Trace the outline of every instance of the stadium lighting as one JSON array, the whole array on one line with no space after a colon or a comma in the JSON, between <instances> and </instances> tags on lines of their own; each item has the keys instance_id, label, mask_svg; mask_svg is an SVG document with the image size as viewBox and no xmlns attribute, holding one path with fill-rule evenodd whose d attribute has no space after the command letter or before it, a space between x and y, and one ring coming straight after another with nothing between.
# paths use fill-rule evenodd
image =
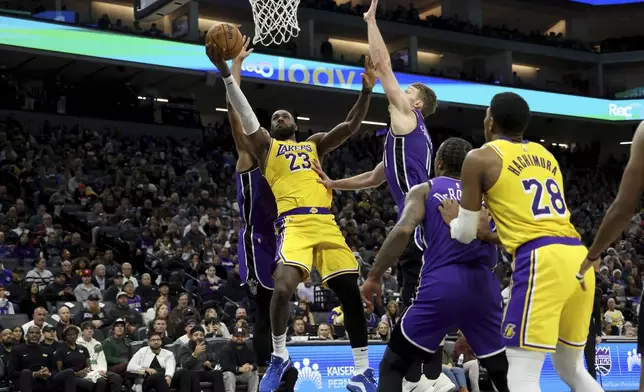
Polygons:
<instances>
[{"instance_id":1,"label":"stadium lighting","mask_svg":"<svg viewBox=\"0 0 644 392\"><path fill-rule=\"evenodd\" d=\"M540 139L540 143L541 141L542 143L546 141L544 139Z\"/></svg>"},{"instance_id":2,"label":"stadium lighting","mask_svg":"<svg viewBox=\"0 0 644 392\"><path fill-rule=\"evenodd\" d=\"M155 98L155 101L160 102L166 103L169 102L168 99L162 98Z\"/></svg>"},{"instance_id":3,"label":"stadium lighting","mask_svg":"<svg viewBox=\"0 0 644 392\"><path fill-rule=\"evenodd\" d=\"M215 110L218 112L227 112L229 111L225 108L216 108Z\"/></svg>"},{"instance_id":4,"label":"stadium lighting","mask_svg":"<svg viewBox=\"0 0 644 392\"><path fill-rule=\"evenodd\" d=\"M143 96L138 96L138 99L141 100L146 100L147 98Z\"/></svg>"},{"instance_id":5,"label":"stadium lighting","mask_svg":"<svg viewBox=\"0 0 644 392\"><path fill-rule=\"evenodd\" d=\"M364 120L366 121L362 121L362 124L368 125L383 126L387 126L387 123L381 122L368 121Z\"/></svg>"},{"instance_id":6,"label":"stadium lighting","mask_svg":"<svg viewBox=\"0 0 644 392\"><path fill-rule=\"evenodd\" d=\"M631 145L632 143L632 141L623 141L625 142L620 142L620 145Z\"/></svg>"},{"instance_id":7,"label":"stadium lighting","mask_svg":"<svg viewBox=\"0 0 644 392\"><path fill-rule=\"evenodd\" d=\"M297 120L304 121L310 121L310 118L308 117L299 116L298 115Z\"/></svg>"}]
</instances>

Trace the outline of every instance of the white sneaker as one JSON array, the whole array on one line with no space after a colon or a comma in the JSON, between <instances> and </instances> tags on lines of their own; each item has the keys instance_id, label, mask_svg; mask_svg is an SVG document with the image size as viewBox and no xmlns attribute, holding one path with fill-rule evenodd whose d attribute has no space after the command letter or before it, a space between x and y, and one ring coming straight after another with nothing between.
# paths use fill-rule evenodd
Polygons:
<instances>
[{"instance_id":1,"label":"white sneaker","mask_svg":"<svg viewBox=\"0 0 644 392\"><path fill-rule=\"evenodd\" d=\"M437 380L435 380L433 386L434 390L432 391L437 392L448 392L455 391L457 386L453 383L451 381L445 374L441 373Z\"/></svg>"},{"instance_id":2,"label":"white sneaker","mask_svg":"<svg viewBox=\"0 0 644 392\"><path fill-rule=\"evenodd\" d=\"M421 375L420 381L416 382L411 382L403 378L402 392L436 392L433 386L432 387L433 382L427 379L425 375Z\"/></svg>"}]
</instances>

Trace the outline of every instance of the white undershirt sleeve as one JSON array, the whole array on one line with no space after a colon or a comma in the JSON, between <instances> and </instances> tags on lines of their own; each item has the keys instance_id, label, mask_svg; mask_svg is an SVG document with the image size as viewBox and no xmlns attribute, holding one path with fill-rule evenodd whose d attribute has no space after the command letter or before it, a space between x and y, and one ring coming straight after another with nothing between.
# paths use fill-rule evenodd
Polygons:
<instances>
[{"instance_id":1,"label":"white undershirt sleeve","mask_svg":"<svg viewBox=\"0 0 644 392\"><path fill-rule=\"evenodd\" d=\"M229 100L232 106L238 114L242 123L243 130L246 135L251 135L261 128L259 122L251 106L232 75L223 78Z\"/></svg>"}]
</instances>

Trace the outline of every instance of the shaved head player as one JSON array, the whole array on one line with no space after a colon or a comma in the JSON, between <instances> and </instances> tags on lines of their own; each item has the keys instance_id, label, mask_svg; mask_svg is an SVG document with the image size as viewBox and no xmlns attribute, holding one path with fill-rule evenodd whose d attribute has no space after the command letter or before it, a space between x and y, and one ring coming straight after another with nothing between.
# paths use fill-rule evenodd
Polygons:
<instances>
[{"instance_id":1,"label":"shaved head player","mask_svg":"<svg viewBox=\"0 0 644 392\"><path fill-rule=\"evenodd\" d=\"M576 277L586 289L585 277L587 272L593 264L599 264L601 253L605 251L612 241L619 237L630 222L640 202L644 189L644 121L638 127L634 135L631 147L629 161L625 169L616 198L607 211L594 240L588 251L587 257L582 264ZM638 352L642 353L644 349L644 311L639 311ZM640 374L640 392L644 392L644 373Z\"/></svg>"},{"instance_id":2,"label":"shaved head player","mask_svg":"<svg viewBox=\"0 0 644 392\"><path fill-rule=\"evenodd\" d=\"M373 369L369 368L366 323L357 282L359 267L356 259L348 246L331 212L332 193L316 181L320 178L311 168L326 153L338 147L359 129L368 109L372 88L378 79L371 61L367 59L363 76L363 89L356 103L344 122L328 132L315 134L304 142L297 142L295 136L298 129L293 117L288 111L278 110L272 115L270 135L262 128L246 98L232 76L219 48L210 44L206 48L208 55L223 77L230 103L238 114L251 151L255 158L274 195L277 206L278 219L275 224L278 233L276 257L277 265L273 275L275 282L270 308L273 348L270 364L260 384L259 392L272 392L279 388L282 377L293 365L286 347L286 336L290 307L289 301L299 283L307 278L313 266L320 272L323 282L335 292L343 306L345 314L345 325L354 354L355 370L347 385L348 390L358 392L375 392Z\"/></svg>"},{"instance_id":3,"label":"shaved head player","mask_svg":"<svg viewBox=\"0 0 644 392\"><path fill-rule=\"evenodd\" d=\"M539 379L546 353L550 352L555 370L573 391L598 392L603 390L584 368L581 358L587 338L594 299L594 271L587 271L590 289L584 292L573 276L578 271L578 261L587 256L587 250L570 220L570 214L565 203L562 173L554 156L541 145L522 139L531 115L527 102L518 94L507 92L494 95L483 122L487 144L468 153L461 172L462 194L460 209L453 203L444 203L444 218L449 225L452 238L467 244L476 238L482 197L495 221L500 242L514 257L511 294L505 313L502 332L505 340L509 365L508 384L510 392L540 392Z\"/></svg>"}]
</instances>

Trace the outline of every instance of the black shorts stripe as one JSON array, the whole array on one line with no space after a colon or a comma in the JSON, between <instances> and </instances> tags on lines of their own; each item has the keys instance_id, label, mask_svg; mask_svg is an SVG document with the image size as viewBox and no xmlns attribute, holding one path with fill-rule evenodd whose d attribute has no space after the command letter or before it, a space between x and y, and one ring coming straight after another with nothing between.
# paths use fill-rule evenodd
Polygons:
<instances>
[{"instance_id":1,"label":"black shorts stripe","mask_svg":"<svg viewBox=\"0 0 644 392\"><path fill-rule=\"evenodd\" d=\"M404 143L405 141L403 137L393 137L394 145L394 155L397 178L397 181L399 185L401 190L404 194L408 193L410 188L407 182L405 167L405 158Z\"/></svg>"}]
</instances>

